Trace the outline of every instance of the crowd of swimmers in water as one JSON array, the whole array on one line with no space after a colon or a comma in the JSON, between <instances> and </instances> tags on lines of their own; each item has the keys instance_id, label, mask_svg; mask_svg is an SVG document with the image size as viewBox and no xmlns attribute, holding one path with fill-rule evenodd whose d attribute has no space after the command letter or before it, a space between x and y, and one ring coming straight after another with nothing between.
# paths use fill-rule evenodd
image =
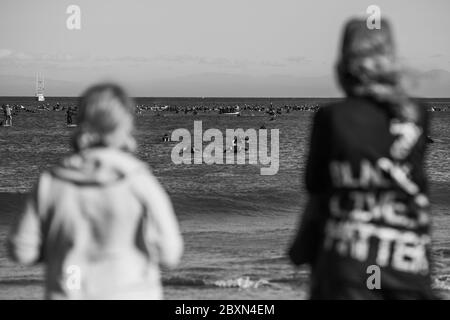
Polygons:
<instances>
[{"instance_id":1,"label":"crowd of swimmers in water","mask_svg":"<svg viewBox=\"0 0 450 320\"><path fill-rule=\"evenodd\" d=\"M201 113L215 112L219 114L233 114L240 115L240 113L246 111L252 113L257 112L262 113L266 113L272 116L280 115L284 113L289 113L292 111L310 111L315 112L320 108L319 104L286 105L280 106L275 106L271 101L268 105L264 104L254 104L232 105L221 105L219 104L203 105L146 105L140 104L136 105L136 113L141 115L143 111L166 112L190 114L195 115Z\"/></svg>"},{"instance_id":2,"label":"crowd of swimmers in water","mask_svg":"<svg viewBox=\"0 0 450 320\"><path fill-rule=\"evenodd\" d=\"M270 121L275 120L277 116L295 111L303 111L316 112L321 107L317 104L289 105L275 106L271 101L269 105L261 104L225 105L216 104L208 105L161 105L155 104L151 105L139 104L135 104L135 114L139 116L146 112L156 112L156 116L160 116L162 113L187 114L197 115L197 114L214 112L220 114L232 114L238 116L243 112L252 115L257 112L266 114L270 116ZM76 104L61 104L57 102L53 104L47 102L32 106L25 106L21 104L16 104L12 105L6 104L2 106L4 114L4 125L12 125L12 117L23 112L31 113L44 112L66 112L66 121L67 125L74 125L77 114L77 108Z\"/></svg>"},{"instance_id":3,"label":"crowd of swimmers in water","mask_svg":"<svg viewBox=\"0 0 450 320\"><path fill-rule=\"evenodd\" d=\"M316 103L296 105L275 105L271 102L267 104L249 104L245 103L241 105L223 105L219 104L203 105L164 105L152 104L154 105L138 104L135 105L135 113L137 116L141 115L145 112L156 112L156 116L161 116L162 113L185 114L190 114L195 115L214 112L220 114L227 115L227 114L239 116L243 113L252 116L256 113L262 113L270 116L269 121L274 121L278 116L296 111L316 112L320 109L320 105ZM12 126L12 117L17 115L22 112L33 113L51 111L66 113L65 119L68 126L76 126L77 110L76 104L61 104L57 102L53 104L47 102L32 106L25 106L21 104L15 104L11 105L7 104L2 105L3 116L3 121L0 121L0 125L7 126ZM432 112L443 112L450 111L450 106L439 106L433 105L427 107L427 111ZM162 136L162 142L170 142L170 138L167 133ZM433 138L427 137L427 143L434 143ZM264 123L259 129L266 129ZM190 151L195 152L195 150Z\"/></svg>"}]
</instances>

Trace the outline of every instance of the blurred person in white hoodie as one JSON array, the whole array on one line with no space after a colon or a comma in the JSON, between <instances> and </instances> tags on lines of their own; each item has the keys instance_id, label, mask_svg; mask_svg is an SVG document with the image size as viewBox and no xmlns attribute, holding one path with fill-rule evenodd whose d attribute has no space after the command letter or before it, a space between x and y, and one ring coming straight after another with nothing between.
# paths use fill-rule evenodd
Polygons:
<instances>
[{"instance_id":1,"label":"blurred person in white hoodie","mask_svg":"<svg viewBox=\"0 0 450 320\"><path fill-rule=\"evenodd\" d=\"M134 115L133 102L119 86L112 84L102 84L90 87L80 99L78 127L72 138L74 153L63 159L59 165L42 173L26 204L22 214L13 228L9 240L9 253L16 262L27 264L44 263L46 268L46 299L159 299L163 297L160 276L160 266L175 267L182 256L183 244L176 218L169 197L145 164L133 156L136 144L132 134Z\"/></svg>"}]
</instances>

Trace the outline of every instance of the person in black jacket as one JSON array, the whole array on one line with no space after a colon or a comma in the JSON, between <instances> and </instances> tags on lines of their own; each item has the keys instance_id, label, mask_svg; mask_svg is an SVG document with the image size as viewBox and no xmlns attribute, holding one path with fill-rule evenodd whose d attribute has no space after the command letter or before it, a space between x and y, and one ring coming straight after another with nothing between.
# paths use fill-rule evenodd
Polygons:
<instances>
[{"instance_id":1,"label":"person in black jacket","mask_svg":"<svg viewBox=\"0 0 450 320\"><path fill-rule=\"evenodd\" d=\"M289 252L291 260L298 265L311 264L311 299L434 299L430 282L430 215L426 176L424 172L424 156L428 126L426 109L409 99L400 84L401 72L396 59L390 24L383 19L380 29L368 30L365 20L352 19L345 26L341 52L336 68L339 82L347 97L343 101L320 108L314 118L305 180L310 199L302 218L299 230Z\"/></svg>"}]
</instances>

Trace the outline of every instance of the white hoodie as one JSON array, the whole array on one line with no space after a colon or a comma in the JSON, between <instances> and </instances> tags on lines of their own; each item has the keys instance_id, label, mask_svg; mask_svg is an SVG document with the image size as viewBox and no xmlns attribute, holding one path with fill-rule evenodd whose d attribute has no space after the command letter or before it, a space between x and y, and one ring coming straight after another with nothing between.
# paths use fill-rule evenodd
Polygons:
<instances>
[{"instance_id":1,"label":"white hoodie","mask_svg":"<svg viewBox=\"0 0 450 320\"><path fill-rule=\"evenodd\" d=\"M162 295L159 266L161 264L172 267L178 263L182 253L182 240L170 200L166 193L144 163L127 153L114 149L96 148L87 150L64 159L60 165L42 174L34 191L28 200L24 211L11 233L9 244L10 254L16 261L27 264L44 262L46 266L46 297L50 299L161 299Z\"/></svg>"}]
</instances>

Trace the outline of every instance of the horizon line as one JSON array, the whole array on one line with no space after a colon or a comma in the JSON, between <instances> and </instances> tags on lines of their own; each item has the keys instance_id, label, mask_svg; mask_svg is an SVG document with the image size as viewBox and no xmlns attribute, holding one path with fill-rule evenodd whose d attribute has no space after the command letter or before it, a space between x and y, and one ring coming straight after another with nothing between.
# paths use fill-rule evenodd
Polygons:
<instances>
[{"instance_id":1,"label":"horizon line","mask_svg":"<svg viewBox=\"0 0 450 320\"><path fill-rule=\"evenodd\" d=\"M254 99L345 99L345 96L338 97L334 97L306 96L130 96L134 99L145 98L187 98L210 99L214 98L221 99L231 98ZM3 98L35 98L35 96L21 95L0 95L0 99ZM415 97L411 96L410 98L415 99L450 99L450 96L444 97L445 96L422 97ZM81 95L68 95L66 96L45 96L45 98L77 98Z\"/></svg>"}]
</instances>

